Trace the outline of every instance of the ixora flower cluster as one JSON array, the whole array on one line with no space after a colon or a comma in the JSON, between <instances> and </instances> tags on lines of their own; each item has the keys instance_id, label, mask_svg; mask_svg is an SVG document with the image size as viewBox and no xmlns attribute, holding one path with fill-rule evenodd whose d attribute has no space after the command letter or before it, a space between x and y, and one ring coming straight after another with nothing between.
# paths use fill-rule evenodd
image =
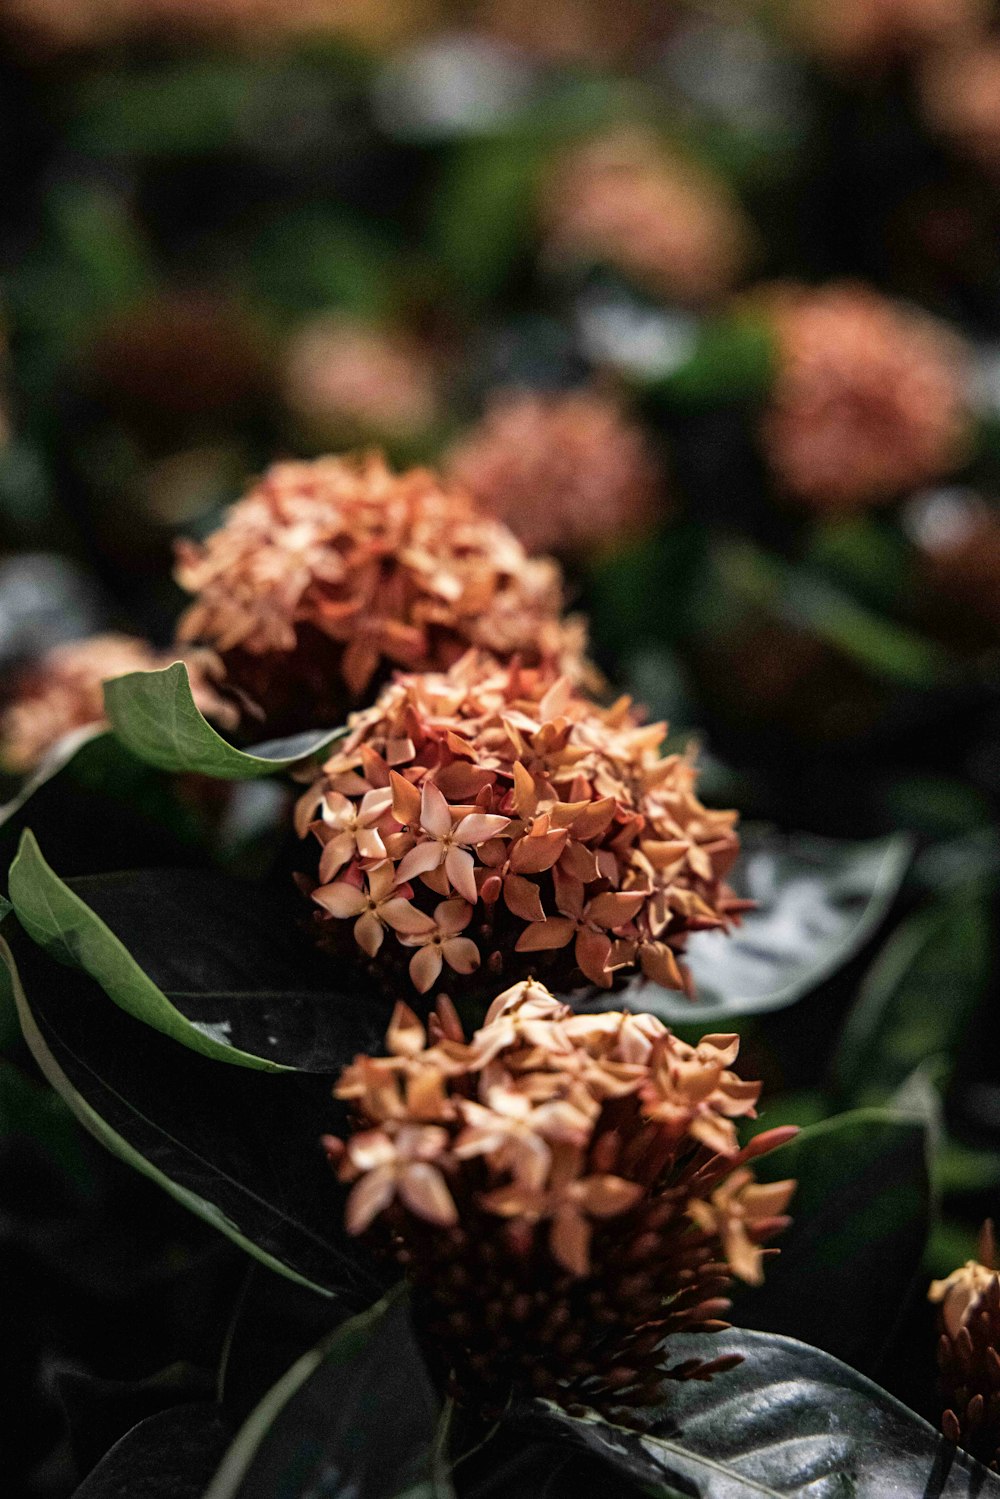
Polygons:
<instances>
[{"instance_id":1,"label":"ixora flower cluster","mask_svg":"<svg viewBox=\"0 0 1000 1499\"><path fill-rule=\"evenodd\" d=\"M580 633L561 619L562 577L552 560L528 557L519 541L501 524L479 513L463 490L446 486L426 468L395 474L377 454L276 464L229 513L225 523L202 544L183 542L179 549L177 579L196 598L179 623L180 640L211 646L223 659L228 679L275 732L338 723L350 707L368 698L392 668L439 670L452 664L471 645L484 645L500 656L518 654L528 662L580 655Z\"/></svg>"},{"instance_id":2,"label":"ixora flower cluster","mask_svg":"<svg viewBox=\"0 0 1000 1499\"><path fill-rule=\"evenodd\" d=\"M993 1224L984 1224L978 1248L979 1259L966 1262L945 1279L932 1283L928 1298L939 1307L938 1362L942 1393L946 1403L940 1426L944 1436L996 1471L1000 1471L1000 1272L997 1267Z\"/></svg>"},{"instance_id":3,"label":"ixora flower cluster","mask_svg":"<svg viewBox=\"0 0 1000 1499\"><path fill-rule=\"evenodd\" d=\"M740 1045L736 1036L706 1036L696 1047L683 1043L650 1014L577 1015L535 983L524 982L497 996L480 1028L467 1043L452 1006L442 1002L426 1030L406 1005L397 1005L387 1036L388 1057L359 1056L342 1074L334 1093L354 1109L354 1133L324 1141L341 1181L352 1184L345 1211L349 1233L367 1234L406 1269L430 1346L465 1398L503 1397L510 1387L603 1411L649 1404L664 1379L707 1378L741 1361L735 1356L664 1366L661 1344L672 1332L721 1330L731 1275L755 1285L762 1280L763 1243L784 1226L795 1182L756 1183L747 1163L794 1136L795 1128L771 1129L740 1149L734 1120L754 1117L760 1087L729 1070Z\"/></svg>"},{"instance_id":4,"label":"ixora flower cluster","mask_svg":"<svg viewBox=\"0 0 1000 1499\"><path fill-rule=\"evenodd\" d=\"M353 715L349 731L297 807L298 835L312 834L321 846L317 881L310 891L323 937L339 946L344 922L383 985L391 989L406 979L423 994L435 986L447 964L449 982L467 991L469 976L482 966L486 981L542 976L560 991L585 981L606 988L631 969L668 988L691 990L680 956L690 932L729 926L746 906L723 883L738 851L734 812L708 810L695 796L696 769L686 757L660 755L665 724L641 725L627 698L604 710L551 670L529 669L470 651L447 673L402 675L382 692L372 708Z\"/></svg>"},{"instance_id":5,"label":"ixora flower cluster","mask_svg":"<svg viewBox=\"0 0 1000 1499\"><path fill-rule=\"evenodd\" d=\"M762 450L781 487L792 497L821 512L844 513L896 499L901 493L949 473L962 458L970 426L962 341L929 316L862 287L844 283L818 289L783 284L758 295L754 306L769 319L777 339L777 367L770 400L761 422Z\"/></svg>"},{"instance_id":6,"label":"ixora flower cluster","mask_svg":"<svg viewBox=\"0 0 1000 1499\"><path fill-rule=\"evenodd\" d=\"M580 389L566 393L502 392L490 402L480 422L460 439L448 456L448 471L487 511L511 527L529 549L576 555L609 549L656 529L663 475L641 428L627 419L618 401L596 390Z\"/></svg>"}]
</instances>

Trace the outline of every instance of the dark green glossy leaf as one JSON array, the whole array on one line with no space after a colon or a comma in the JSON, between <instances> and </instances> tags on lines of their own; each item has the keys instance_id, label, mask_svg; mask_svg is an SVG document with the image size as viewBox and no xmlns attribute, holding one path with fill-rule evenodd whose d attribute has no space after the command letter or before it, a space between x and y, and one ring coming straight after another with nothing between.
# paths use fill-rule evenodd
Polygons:
<instances>
[{"instance_id":1,"label":"dark green glossy leaf","mask_svg":"<svg viewBox=\"0 0 1000 1499\"><path fill-rule=\"evenodd\" d=\"M230 1433L218 1408L208 1402L176 1406L146 1418L119 1440L76 1491L74 1499L168 1499L199 1499L225 1448Z\"/></svg>"},{"instance_id":2,"label":"dark green glossy leaf","mask_svg":"<svg viewBox=\"0 0 1000 1499\"><path fill-rule=\"evenodd\" d=\"M761 1180L797 1179L798 1187L791 1206L792 1226L775 1241L781 1253L767 1261L765 1285L740 1291L735 1298L734 1320L740 1325L795 1336L865 1371L873 1371L919 1274L931 1218L927 1128L924 1119L883 1109L864 1109L806 1127L797 1138L756 1164Z\"/></svg>"},{"instance_id":3,"label":"dark green glossy leaf","mask_svg":"<svg viewBox=\"0 0 1000 1499\"><path fill-rule=\"evenodd\" d=\"M591 1418L577 1420L549 1406L544 1421L587 1449L600 1454L654 1499L667 1499L677 1486L704 1499L865 1499L958 1499L1000 1495L1000 1480L948 1445L927 1423L866 1378L822 1352L785 1337L733 1329L720 1335L679 1337L670 1341L671 1362L698 1355L705 1358L739 1353L746 1360L735 1369L707 1383L690 1381L670 1386L668 1398L648 1433L641 1434Z\"/></svg>"},{"instance_id":4,"label":"dark green glossy leaf","mask_svg":"<svg viewBox=\"0 0 1000 1499\"><path fill-rule=\"evenodd\" d=\"M186 666L180 660L159 671L135 672L108 681L104 686L105 712L118 738L139 758L163 770L198 773L221 779L244 780L285 772L323 753L344 732L342 728L310 732L256 746L252 751L243 751L231 745L212 728L194 703Z\"/></svg>"},{"instance_id":5,"label":"dark green glossy leaf","mask_svg":"<svg viewBox=\"0 0 1000 1499\"><path fill-rule=\"evenodd\" d=\"M966 890L914 914L894 932L869 970L842 1034L833 1069L837 1097L845 1103L881 1102L927 1057L939 1058L943 1075L950 1073L972 1017L988 988L993 947L993 923L988 899Z\"/></svg>"},{"instance_id":6,"label":"dark green glossy leaf","mask_svg":"<svg viewBox=\"0 0 1000 1499\"><path fill-rule=\"evenodd\" d=\"M342 1200L317 1144L322 1133L344 1129L344 1111L330 1098L329 1079L220 1066L158 1033L113 1005L89 977L51 961L8 917L0 950L0 978L12 988L25 1038L46 1078L100 1142L265 1264L324 1291L340 1293L353 1306L365 1305L379 1289L378 1278L342 1230ZM345 1058L361 1048L366 1038L360 1031L356 1042L345 1037Z\"/></svg>"},{"instance_id":7,"label":"dark green glossy leaf","mask_svg":"<svg viewBox=\"0 0 1000 1499\"><path fill-rule=\"evenodd\" d=\"M637 980L602 1004L625 1002L629 1009L651 1010L672 1024L705 1022L781 1010L815 989L853 958L878 925L897 894L910 858L910 844L903 836L868 842L846 842L764 832L747 832L744 851L731 879L739 892L758 902L734 934L703 933L690 941L689 960L698 995L695 1004L679 993Z\"/></svg>"},{"instance_id":8,"label":"dark green glossy leaf","mask_svg":"<svg viewBox=\"0 0 1000 1499\"><path fill-rule=\"evenodd\" d=\"M272 1071L290 1069L334 1073L352 1056L356 1041L376 1044L384 1034L389 1011L360 983L345 983L341 968L315 950L303 929L303 906L292 885L253 885L212 870L153 870L84 877L65 883L48 867L29 832L10 872L10 892L19 921L29 935L55 959L87 972L123 1010L178 1042L213 1059Z\"/></svg>"},{"instance_id":9,"label":"dark green glossy leaf","mask_svg":"<svg viewBox=\"0 0 1000 1499\"><path fill-rule=\"evenodd\" d=\"M436 1440L439 1405L414 1337L405 1299L397 1289L376 1306L337 1329L330 1338L297 1361L251 1414L223 1461L204 1499L344 1499L350 1494L372 1499L452 1499L453 1493Z\"/></svg>"}]
</instances>

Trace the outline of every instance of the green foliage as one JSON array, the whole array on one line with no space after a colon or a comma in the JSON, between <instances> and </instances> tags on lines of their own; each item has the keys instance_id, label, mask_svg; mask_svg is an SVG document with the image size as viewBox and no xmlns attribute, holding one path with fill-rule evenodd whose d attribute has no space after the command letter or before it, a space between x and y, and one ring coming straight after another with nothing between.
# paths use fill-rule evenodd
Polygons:
<instances>
[{"instance_id":1,"label":"green foliage","mask_svg":"<svg viewBox=\"0 0 1000 1499\"><path fill-rule=\"evenodd\" d=\"M239 750L223 739L208 723L194 702L186 665L177 661L161 671L131 673L105 683L105 712L118 738L139 758L162 770L192 772L225 780L247 780L288 771L322 755L344 732L342 728L312 732L259 745L250 751Z\"/></svg>"}]
</instances>

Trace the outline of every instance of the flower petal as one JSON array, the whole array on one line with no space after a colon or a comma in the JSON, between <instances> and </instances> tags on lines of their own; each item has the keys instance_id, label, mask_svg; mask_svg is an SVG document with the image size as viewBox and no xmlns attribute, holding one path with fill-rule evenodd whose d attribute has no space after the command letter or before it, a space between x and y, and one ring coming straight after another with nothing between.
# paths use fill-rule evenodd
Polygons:
<instances>
[{"instance_id":1,"label":"flower petal","mask_svg":"<svg viewBox=\"0 0 1000 1499\"><path fill-rule=\"evenodd\" d=\"M367 895L359 888L345 881L338 881L334 883L320 886L312 892L312 899L329 914L339 919L355 917L366 911L369 903Z\"/></svg>"},{"instance_id":2,"label":"flower petal","mask_svg":"<svg viewBox=\"0 0 1000 1499\"><path fill-rule=\"evenodd\" d=\"M527 922L544 922L546 918L538 887L531 881L515 874L509 874L503 882L503 890L505 903L511 912Z\"/></svg>"},{"instance_id":3,"label":"flower petal","mask_svg":"<svg viewBox=\"0 0 1000 1499\"><path fill-rule=\"evenodd\" d=\"M453 1226L458 1220L458 1213L442 1173L438 1167L423 1161L409 1166L404 1173L399 1186L400 1196L412 1213L426 1221L443 1226Z\"/></svg>"},{"instance_id":4,"label":"flower petal","mask_svg":"<svg viewBox=\"0 0 1000 1499\"><path fill-rule=\"evenodd\" d=\"M384 939L384 928L373 912L367 911L359 917L354 926L353 935L358 945L368 957L374 957L380 949Z\"/></svg>"},{"instance_id":5,"label":"flower petal","mask_svg":"<svg viewBox=\"0 0 1000 1499\"><path fill-rule=\"evenodd\" d=\"M434 913L436 922L443 935L455 935L464 930L472 917L472 908L464 899L452 898L437 905Z\"/></svg>"},{"instance_id":6,"label":"flower petal","mask_svg":"<svg viewBox=\"0 0 1000 1499\"><path fill-rule=\"evenodd\" d=\"M345 1224L348 1234L354 1236L363 1233L379 1213L389 1206L395 1196L396 1186L395 1172L391 1166L383 1166L368 1173L357 1182L349 1195L345 1208Z\"/></svg>"},{"instance_id":7,"label":"flower petal","mask_svg":"<svg viewBox=\"0 0 1000 1499\"><path fill-rule=\"evenodd\" d=\"M469 974L476 971L480 965L481 959L477 946L470 938L456 937L445 941L441 947L445 959L453 970L461 974Z\"/></svg>"},{"instance_id":8,"label":"flower petal","mask_svg":"<svg viewBox=\"0 0 1000 1499\"><path fill-rule=\"evenodd\" d=\"M444 852L443 846L434 840L416 844L397 865L395 883L399 885L437 868L441 862Z\"/></svg>"},{"instance_id":9,"label":"flower petal","mask_svg":"<svg viewBox=\"0 0 1000 1499\"><path fill-rule=\"evenodd\" d=\"M410 978L419 992L426 993L438 979L442 968L442 958L440 949L433 945L425 945L418 949L410 960L409 967Z\"/></svg>"},{"instance_id":10,"label":"flower petal","mask_svg":"<svg viewBox=\"0 0 1000 1499\"><path fill-rule=\"evenodd\" d=\"M390 770L390 776L392 791L392 801L393 815L402 826L416 825L420 822L421 806L421 795L416 786L397 772Z\"/></svg>"},{"instance_id":11,"label":"flower petal","mask_svg":"<svg viewBox=\"0 0 1000 1499\"><path fill-rule=\"evenodd\" d=\"M560 829L537 836L524 836L512 847L510 863L512 870L518 873L537 873L551 868L563 851L566 844L567 834L565 830Z\"/></svg>"},{"instance_id":12,"label":"flower petal","mask_svg":"<svg viewBox=\"0 0 1000 1499\"><path fill-rule=\"evenodd\" d=\"M455 841L462 844L474 846L499 835L509 826L511 819L497 815L472 813L462 818L454 831Z\"/></svg>"},{"instance_id":13,"label":"flower petal","mask_svg":"<svg viewBox=\"0 0 1000 1499\"><path fill-rule=\"evenodd\" d=\"M396 932L411 936L426 934L434 930L436 925L431 917L422 912L401 896L381 903L378 909L378 913L382 920Z\"/></svg>"},{"instance_id":14,"label":"flower petal","mask_svg":"<svg viewBox=\"0 0 1000 1499\"><path fill-rule=\"evenodd\" d=\"M423 828L435 838L442 838L452 830L452 820L448 804L437 786L425 780L421 796L421 808L420 821Z\"/></svg>"},{"instance_id":15,"label":"flower petal","mask_svg":"<svg viewBox=\"0 0 1000 1499\"><path fill-rule=\"evenodd\" d=\"M568 918L557 917L534 923L522 932L516 944L516 950L521 952L532 951L552 950L564 947L572 940L576 927L575 923Z\"/></svg>"},{"instance_id":16,"label":"flower petal","mask_svg":"<svg viewBox=\"0 0 1000 1499\"><path fill-rule=\"evenodd\" d=\"M464 849L453 847L448 852L445 861L445 871L453 887L465 900L474 905L479 897L475 879L475 867L472 854Z\"/></svg>"}]
</instances>

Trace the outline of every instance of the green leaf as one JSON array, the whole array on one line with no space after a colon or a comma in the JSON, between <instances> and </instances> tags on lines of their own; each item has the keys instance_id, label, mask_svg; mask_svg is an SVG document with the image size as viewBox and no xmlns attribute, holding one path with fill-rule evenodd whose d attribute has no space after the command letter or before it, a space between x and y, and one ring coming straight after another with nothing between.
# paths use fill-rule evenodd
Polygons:
<instances>
[{"instance_id":1,"label":"green leaf","mask_svg":"<svg viewBox=\"0 0 1000 1499\"><path fill-rule=\"evenodd\" d=\"M9 874L9 892L17 917L27 934L54 959L89 974L122 1009L170 1038L213 1059L266 1070L285 1070L284 1064L240 1050L204 1026L199 1027L183 1014L147 975L126 948L88 904L56 875L46 862L31 831L26 831ZM172 925L168 928L170 939L183 949L208 934ZM198 872L186 875L196 888L200 885ZM162 919L171 913L160 910L148 913ZM127 883L132 877L126 875L119 878Z\"/></svg>"},{"instance_id":2,"label":"green leaf","mask_svg":"<svg viewBox=\"0 0 1000 1499\"><path fill-rule=\"evenodd\" d=\"M90 979L49 960L8 917L0 944L0 981L12 990L25 1040L42 1072L84 1126L108 1149L265 1265L326 1294L336 1293L356 1309L368 1304L383 1289L371 1267L342 1229L342 1199L318 1143L323 1132L345 1130L345 1111L330 1098L328 1079L224 1067L172 1042L114 1006Z\"/></svg>"},{"instance_id":3,"label":"green leaf","mask_svg":"<svg viewBox=\"0 0 1000 1499\"><path fill-rule=\"evenodd\" d=\"M695 935L689 944L689 962L696 986L696 1000L639 980L597 1002L603 1007L625 1005L628 1009L652 1011L671 1024L700 1024L783 1009L809 993L842 968L861 949L885 915L899 889L911 857L911 844L904 836L854 843L756 830L745 832L743 853L731 879L739 891L758 903L730 935L714 932Z\"/></svg>"},{"instance_id":4,"label":"green leaf","mask_svg":"<svg viewBox=\"0 0 1000 1499\"><path fill-rule=\"evenodd\" d=\"M703 1499L890 1499L966 1499L1000 1496L1000 1480L947 1443L926 1422L860 1374L826 1354L787 1337L732 1329L721 1334L671 1338L669 1362L740 1354L745 1362L708 1382L688 1381L673 1385L649 1432L639 1433L590 1417L576 1419L549 1405L533 1426L561 1432L566 1438L599 1455L653 1499L664 1499L678 1487Z\"/></svg>"},{"instance_id":5,"label":"green leaf","mask_svg":"<svg viewBox=\"0 0 1000 1499\"><path fill-rule=\"evenodd\" d=\"M891 935L866 976L843 1031L832 1068L836 1096L841 1103L881 1103L921 1061L932 1056L941 1058L945 1075L952 1069L971 1019L989 986L994 945L993 922L987 897L967 890L915 913Z\"/></svg>"},{"instance_id":6,"label":"green leaf","mask_svg":"<svg viewBox=\"0 0 1000 1499\"><path fill-rule=\"evenodd\" d=\"M285 772L325 752L345 731L341 728L307 733L257 746L251 751L240 751L221 737L202 715L193 699L186 665L179 661L159 671L129 673L104 685L105 712L118 738L139 758L163 770L198 773L226 780L244 780Z\"/></svg>"},{"instance_id":7,"label":"green leaf","mask_svg":"<svg viewBox=\"0 0 1000 1499\"><path fill-rule=\"evenodd\" d=\"M789 1334L870 1373L875 1367L918 1276L932 1216L926 1121L887 1109L867 1109L831 1118L805 1128L796 1138L755 1165L756 1175L764 1181L794 1178L799 1182L791 1207L793 1226L775 1241L781 1253L767 1262L765 1285L738 1291L733 1318L740 1326ZM772 1123L765 1114L760 1123L766 1128Z\"/></svg>"},{"instance_id":8,"label":"green leaf","mask_svg":"<svg viewBox=\"0 0 1000 1499\"><path fill-rule=\"evenodd\" d=\"M301 928L305 907L290 881L278 886L245 882L215 870L142 870L61 881L44 860L30 832L10 873L17 915L28 934L56 959L87 972L122 1009L173 1039L216 1060L274 1071L292 1069L329 1074L337 1072L358 1050L380 1046L388 1019L388 1004L374 996L360 978L345 982L343 968L318 951Z\"/></svg>"},{"instance_id":9,"label":"green leaf","mask_svg":"<svg viewBox=\"0 0 1000 1499\"><path fill-rule=\"evenodd\" d=\"M169 1408L146 1418L124 1434L74 1493L73 1499L162 1499L200 1499L226 1446L228 1432L225 1420L218 1408L208 1403L190 1403Z\"/></svg>"},{"instance_id":10,"label":"green leaf","mask_svg":"<svg viewBox=\"0 0 1000 1499\"><path fill-rule=\"evenodd\" d=\"M353 1494L369 1499L454 1499L437 1447L438 1401L414 1338L405 1299L397 1289L373 1308L340 1327L318 1347L302 1357L270 1391L249 1418L226 1455L203 1499L339 1499Z\"/></svg>"},{"instance_id":11,"label":"green leaf","mask_svg":"<svg viewBox=\"0 0 1000 1499\"><path fill-rule=\"evenodd\" d=\"M449 153L434 209L433 233L438 254L452 283L464 296L482 299L495 295L506 279L529 237L537 183L549 147L547 142L520 135L465 142Z\"/></svg>"}]
</instances>

